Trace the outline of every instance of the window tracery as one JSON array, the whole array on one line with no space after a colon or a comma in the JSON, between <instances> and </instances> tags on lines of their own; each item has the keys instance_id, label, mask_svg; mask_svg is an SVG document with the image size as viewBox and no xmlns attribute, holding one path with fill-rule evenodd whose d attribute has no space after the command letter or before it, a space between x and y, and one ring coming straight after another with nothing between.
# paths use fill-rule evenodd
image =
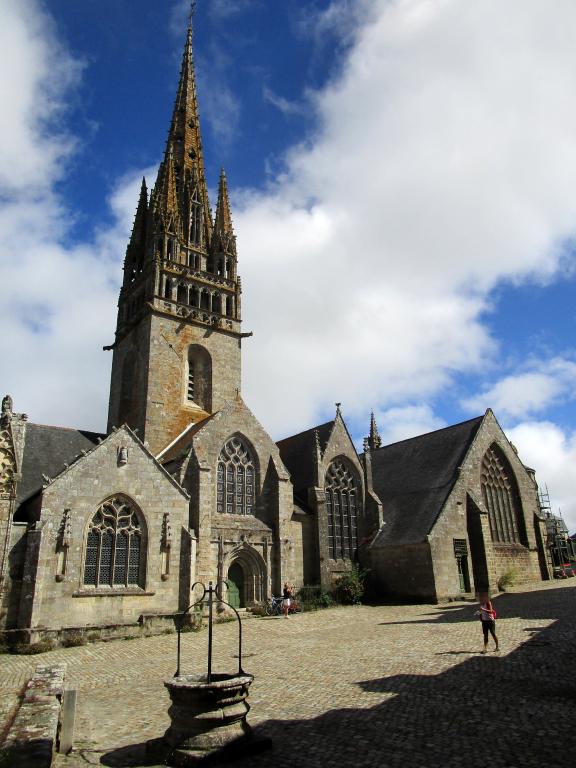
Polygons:
<instances>
[{"instance_id":1,"label":"window tracery","mask_svg":"<svg viewBox=\"0 0 576 768\"><path fill-rule=\"evenodd\" d=\"M84 585L100 588L105 587L124 587L143 586L143 533L138 514L134 506L124 497L115 497L104 502L97 511L91 521L87 537L84 576Z\"/></svg>"},{"instance_id":2,"label":"window tracery","mask_svg":"<svg viewBox=\"0 0 576 768\"><path fill-rule=\"evenodd\" d=\"M233 437L223 447L219 456L217 470L217 513L250 515L254 514L255 486L255 466L251 453L243 441L238 437Z\"/></svg>"},{"instance_id":3,"label":"window tracery","mask_svg":"<svg viewBox=\"0 0 576 768\"><path fill-rule=\"evenodd\" d=\"M337 458L330 465L326 474L325 488L328 530L328 543L329 557L333 559L355 559L357 550L357 512L359 492L354 474L345 462Z\"/></svg>"},{"instance_id":4,"label":"window tracery","mask_svg":"<svg viewBox=\"0 0 576 768\"><path fill-rule=\"evenodd\" d=\"M481 476L481 481L483 500L488 511L492 540L499 542L514 542L521 543L523 538L520 522L521 514L517 489L513 473L501 451L494 444L485 453L482 461Z\"/></svg>"}]
</instances>

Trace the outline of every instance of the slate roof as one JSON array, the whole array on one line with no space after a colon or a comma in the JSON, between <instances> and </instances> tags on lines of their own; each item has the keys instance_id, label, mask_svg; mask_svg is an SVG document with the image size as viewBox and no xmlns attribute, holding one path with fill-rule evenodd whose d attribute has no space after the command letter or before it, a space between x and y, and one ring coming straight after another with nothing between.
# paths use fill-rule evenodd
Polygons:
<instances>
[{"instance_id":1,"label":"slate roof","mask_svg":"<svg viewBox=\"0 0 576 768\"><path fill-rule=\"evenodd\" d=\"M28 423L26 427L22 465L22 479L18 482L16 503L17 507L41 489L44 482L42 475L54 477L62 471L65 463L72 464L82 450L88 451L94 448L99 438L104 439L107 435L87 431Z\"/></svg>"},{"instance_id":2,"label":"slate roof","mask_svg":"<svg viewBox=\"0 0 576 768\"><path fill-rule=\"evenodd\" d=\"M314 471L316 443L315 432L318 432L321 450L324 451L327 445L334 426L334 420L277 442L278 447L282 461L290 473L295 493L311 487L315 485Z\"/></svg>"},{"instance_id":3,"label":"slate roof","mask_svg":"<svg viewBox=\"0 0 576 768\"><path fill-rule=\"evenodd\" d=\"M403 545L423 542L434 524L458 476L458 470L483 420L482 416L440 430L385 446L372 452L373 489L382 502L385 524L375 539L374 545Z\"/></svg>"}]
</instances>

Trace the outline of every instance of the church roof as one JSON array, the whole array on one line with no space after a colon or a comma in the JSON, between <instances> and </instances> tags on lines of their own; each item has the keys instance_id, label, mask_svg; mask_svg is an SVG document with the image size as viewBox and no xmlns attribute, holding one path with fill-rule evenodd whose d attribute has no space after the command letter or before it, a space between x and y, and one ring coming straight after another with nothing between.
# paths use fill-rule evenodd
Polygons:
<instances>
[{"instance_id":1,"label":"church roof","mask_svg":"<svg viewBox=\"0 0 576 768\"><path fill-rule=\"evenodd\" d=\"M16 504L18 506L40 490L45 482L42 475L53 477L60 473L66 464L71 464L83 451L88 451L94 448L98 443L99 438L104 439L107 435L98 433L81 430L28 423L26 427L22 465L21 471L22 475L21 479L18 483Z\"/></svg>"},{"instance_id":2,"label":"church roof","mask_svg":"<svg viewBox=\"0 0 576 768\"><path fill-rule=\"evenodd\" d=\"M371 452L373 488L383 504L385 524L375 539L374 545L400 545L418 543L424 541L438 517L457 478L459 469L484 417L482 416L449 427L389 445Z\"/></svg>"},{"instance_id":3,"label":"church roof","mask_svg":"<svg viewBox=\"0 0 576 768\"><path fill-rule=\"evenodd\" d=\"M291 475L292 482L296 493L304 489L313 487L315 483L314 470L315 463L313 459L316 449L316 433L318 433L318 439L321 451L324 452L335 424L334 420L328 422L277 442L277 446L280 452L281 459Z\"/></svg>"}]
</instances>

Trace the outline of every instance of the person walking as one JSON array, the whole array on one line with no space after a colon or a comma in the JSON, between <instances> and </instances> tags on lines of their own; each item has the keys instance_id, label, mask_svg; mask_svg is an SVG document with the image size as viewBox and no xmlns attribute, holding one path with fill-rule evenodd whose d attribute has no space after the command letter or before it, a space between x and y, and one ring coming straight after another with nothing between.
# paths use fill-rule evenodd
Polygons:
<instances>
[{"instance_id":1,"label":"person walking","mask_svg":"<svg viewBox=\"0 0 576 768\"><path fill-rule=\"evenodd\" d=\"M489 633L492 637L495 644L495 651L499 651L499 645L498 638L495 631L495 626L496 612L487 593L480 594L480 608L477 613L480 617L482 627L484 644L483 647L482 654L486 654L487 650Z\"/></svg>"},{"instance_id":2,"label":"person walking","mask_svg":"<svg viewBox=\"0 0 576 768\"><path fill-rule=\"evenodd\" d=\"M287 620L291 604L293 593L291 586L286 582L283 589L283 610L284 616Z\"/></svg>"}]
</instances>

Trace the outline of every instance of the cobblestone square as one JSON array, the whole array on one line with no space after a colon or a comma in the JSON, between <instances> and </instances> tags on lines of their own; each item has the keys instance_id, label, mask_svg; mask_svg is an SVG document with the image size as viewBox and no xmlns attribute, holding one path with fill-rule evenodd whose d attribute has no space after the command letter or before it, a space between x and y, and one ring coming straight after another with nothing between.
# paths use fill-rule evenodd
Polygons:
<instances>
[{"instance_id":1,"label":"cobblestone square","mask_svg":"<svg viewBox=\"0 0 576 768\"><path fill-rule=\"evenodd\" d=\"M361 768L384 767L483 766L517 768L572 765L576 751L576 682L575 581L545 584L526 592L501 594L495 601L501 652L481 655L481 629L472 603L343 607L289 617L255 618L244 621L244 669L256 676L251 689L249 720L257 734L272 738L273 749L235 764L257 768L334 765ZM37 663L66 662L68 687L78 689L78 706L74 750L68 757L58 756L56 768L77 768L88 765L144 765L142 743L162 735L168 724L168 697L162 682L175 673L176 641L174 634L148 638L104 643L55 651L35 657L0 656L0 679L4 695L0 715L6 721L21 689ZM214 627L214 671L234 672L237 664L237 626L232 622ZM182 672L205 672L207 631L182 635Z\"/></svg>"}]
</instances>

